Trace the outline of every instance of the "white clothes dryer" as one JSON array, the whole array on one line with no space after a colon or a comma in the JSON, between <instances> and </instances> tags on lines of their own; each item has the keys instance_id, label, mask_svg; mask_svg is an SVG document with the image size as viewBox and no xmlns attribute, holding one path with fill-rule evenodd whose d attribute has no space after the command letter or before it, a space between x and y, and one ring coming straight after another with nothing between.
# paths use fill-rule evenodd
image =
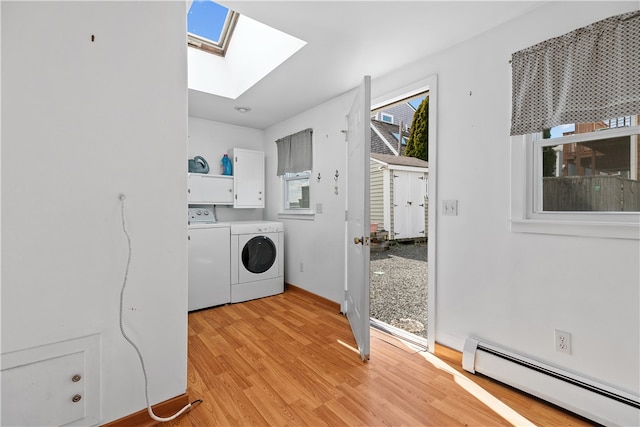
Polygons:
<instances>
[{"instance_id":1,"label":"white clothes dryer","mask_svg":"<svg viewBox=\"0 0 640 427\"><path fill-rule=\"evenodd\" d=\"M278 294L284 292L284 230L283 223L272 221L239 221L230 223L231 233L231 303L240 302Z\"/></svg>"}]
</instances>

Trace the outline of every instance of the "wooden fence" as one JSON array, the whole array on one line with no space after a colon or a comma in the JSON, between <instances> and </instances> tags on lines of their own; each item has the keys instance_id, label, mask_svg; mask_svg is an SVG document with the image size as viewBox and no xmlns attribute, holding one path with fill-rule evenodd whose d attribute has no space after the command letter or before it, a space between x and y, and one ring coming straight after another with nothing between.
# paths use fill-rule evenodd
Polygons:
<instances>
[{"instance_id":1,"label":"wooden fence","mask_svg":"<svg viewBox=\"0 0 640 427\"><path fill-rule=\"evenodd\" d=\"M640 212L640 182L618 176L583 176L579 177L543 177L543 211L617 211Z\"/></svg>"}]
</instances>

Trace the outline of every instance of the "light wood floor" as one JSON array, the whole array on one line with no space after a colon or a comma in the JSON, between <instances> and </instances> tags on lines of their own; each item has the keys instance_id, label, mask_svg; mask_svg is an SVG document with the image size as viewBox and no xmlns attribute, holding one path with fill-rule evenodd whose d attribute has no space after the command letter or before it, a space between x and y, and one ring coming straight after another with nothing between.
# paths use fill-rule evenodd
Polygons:
<instances>
[{"instance_id":1,"label":"light wood floor","mask_svg":"<svg viewBox=\"0 0 640 427\"><path fill-rule=\"evenodd\" d=\"M483 377L474 376L460 370L460 354L442 347L436 348L438 357L409 347L393 337L371 329L371 359L365 364L360 359L346 318L331 308L298 292L289 291L277 296L200 311L189 315L188 392L190 400L204 400L180 418L164 425L175 427L206 426L483 426L506 425L573 426L590 425L583 420Z\"/></svg>"}]
</instances>

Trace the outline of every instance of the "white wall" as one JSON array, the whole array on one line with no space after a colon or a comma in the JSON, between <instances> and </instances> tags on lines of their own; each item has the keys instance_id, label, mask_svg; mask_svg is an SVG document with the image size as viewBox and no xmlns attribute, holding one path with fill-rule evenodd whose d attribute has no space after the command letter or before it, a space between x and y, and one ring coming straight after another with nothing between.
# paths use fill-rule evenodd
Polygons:
<instances>
[{"instance_id":1,"label":"white wall","mask_svg":"<svg viewBox=\"0 0 640 427\"><path fill-rule=\"evenodd\" d=\"M220 164L222 156L232 148L240 148L252 150L263 151L263 145L264 131L256 129L232 125L193 117L189 117L189 138L188 159L200 155L206 159L210 167L209 174L221 174ZM230 206L221 205L216 207L216 214L219 222L253 220L263 220L263 209L237 209ZM269 163L269 159L265 158L265 163ZM267 194L267 199L271 196Z\"/></svg>"},{"instance_id":2,"label":"white wall","mask_svg":"<svg viewBox=\"0 0 640 427\"><path fill-rule=\"evenodd\" d=\"M283 221L285 228L285 281L335 302L341 302L344 296L344 255L345 251L344 222L346 183L345 137L341 131L345 128L345 119L356 93L348 93L265 130L265 141L264 148L268 161L266 167L266 189L267 195L265 213L266 219ZM276 140L284 136L306 129L313 128L313 139L312 204L322 203L322 213L316 213L312 220L282 218L277 215L283 210L281 203L282 185L280 177L276 176L277 159ZM338 182L338 196L334 191L336 169L339 173ZM321 176L320 184L315 180L319 172ZM300 262L304 271L300 272Z\"/></svg>"},{"instance_id":3,"label":"white wall","mask_svg":"<svg viewBox=\"0 0 640 427\"><path fill-rule=\"evenodd\" d=\"M439 90L437 176L438 200L454 199L459 201L459 217L437 215L437 297L436 340L461 351L465 337L473 335L524 354L640 394L640 276L638 265L640 246L637 240L587 238L511 233L509 225L510 197L510 97L511 75L508 61L513 52L604 18L638 8L638 2L550 2L523 17L432 57L424 58L397 73L374 80L373 89L382 91L437 73ZM554 328L572 333L573 355L557 353L554 348Z\"/></svg>"},{"instance_id":4,"label":"white wall","mask_svg":"<svg viewBox=\"0 0 640 427\"><path fill-rule=\"evenodd\" d=\"M121 225L119 193L127 194L126 221L134 246L125 299L125 328L144 353L149 379L152 404L186 393L187 240L186 235L187 83L184 2L2 2L2 353L11 352L93 334L101 336L102 422L107 422L145 408L143 377L137 356L120 335L118 324L119 297L127 258L127 244Z\"/></svg>"},{"instance_id":5,"label":"white wall","mask_svg":"<svg viewBox=\"0 0 640 427\"><path fill-rule=\"evenodd\" d=\"M413 65L386 76L373 76L372 99L434 75L438 76L438 120L437 187L438 201L452 199L459 201L459 216L443 218L437 209L437 251L436 340L461 351L465 337L473 335L529 356L640 394L640 280L638 266L640 254L638 240L602 239L511 233L509 225L510 199L510 67L508 62L513 52L612 15L637 8L637 2L549 2L518 19L437 55L417 60ZM337 302L342 301L344 285L344 190L336 198L332 192L332 176L336 168L343 172L344 137L339 133L353 96L346 94L265 130L265 151L275 158L275 139L308 127L314 128L314 178L320 171L323 178L314 201L324 203L324 212L312 221L286 220L286 281ZM554 347L554 328L572 333L573 355L556 353ZM270 194L278 194L280 187L274 160L267 164L267 187ZM280 198L268 197L265 218L276 219L280 210ZM304 263L304 273L299 270L300 262Z\"/></svg>"}]
</instances>

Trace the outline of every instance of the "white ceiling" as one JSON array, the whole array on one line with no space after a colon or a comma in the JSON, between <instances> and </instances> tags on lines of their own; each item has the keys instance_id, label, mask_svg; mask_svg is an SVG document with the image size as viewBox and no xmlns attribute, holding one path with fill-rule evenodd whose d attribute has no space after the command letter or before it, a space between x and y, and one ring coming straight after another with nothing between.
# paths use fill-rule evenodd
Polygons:
<instances>
[{"instance_id":1,"label":"white ceiling","mask_svg":"<svg viewBox=\"0 0 640 427\"><path fill-rule=\"evenodd\" d=\"M449 48L527 12L543 3L539 1L252 1L219 1L218 2L251 18L306 41L307 45L263 79L235 100L195 91L189 89L189 116L254 128L263 129L318 105L358 86L364 75L370 75L374 79L399 69L421 58ZM246 106L252 109L249 113L238 113L235 106ZM233 49L233 39L229 49Z\"/></svg>"}]
</instances>

